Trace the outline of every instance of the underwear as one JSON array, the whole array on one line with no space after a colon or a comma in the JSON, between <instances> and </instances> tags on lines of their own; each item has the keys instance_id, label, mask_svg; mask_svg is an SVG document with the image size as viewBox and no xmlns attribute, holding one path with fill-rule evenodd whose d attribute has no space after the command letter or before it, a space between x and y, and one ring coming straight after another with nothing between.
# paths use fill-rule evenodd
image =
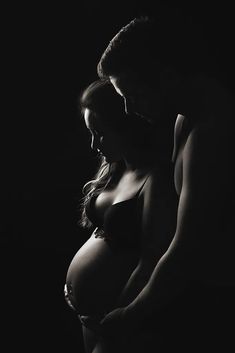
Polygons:
<instances>
[{"instance_id":1,"label":"underwear","mask_svg":"<svg viewBox=\"0 0 235 353\"><path fill-rule=\"evenodd\" d=\"M92 196L87 205L86 212L89 219L95 227L95 236L103 238L108 242L110 246L117 248L138 248L140 245L140 239L142 231L142 205L139 196L142 189L144 185L148 178L148 175L143 183L135 195L135 196L129 199L110 205L107 209L104 214L103 219L100 219L97 215L95 202L98 195Z\"/></svg>"}]
</instances>

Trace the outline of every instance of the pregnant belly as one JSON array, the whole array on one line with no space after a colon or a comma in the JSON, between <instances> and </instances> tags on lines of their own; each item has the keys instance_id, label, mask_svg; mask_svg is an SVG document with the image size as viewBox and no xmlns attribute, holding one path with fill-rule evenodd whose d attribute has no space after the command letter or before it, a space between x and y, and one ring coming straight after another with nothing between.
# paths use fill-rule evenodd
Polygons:
<instances>
[{"instance_id":1,"label":"pregnant belly","mask_svg":"<svg viewBox=\"0 0 235 353\"><path fill-rule=\"evenodd\" d=\"M96 238L94 232L89 239L78 251L72 260L67 273L66 283L70 293L69 295L72 304L80 314L86 315L99 314L111 309L118 297L121 291L131 274L137 264L138 256L136 252L134 251L122 249L123 250L114 251L103 238Z\"/></svg>"}]
</instances>

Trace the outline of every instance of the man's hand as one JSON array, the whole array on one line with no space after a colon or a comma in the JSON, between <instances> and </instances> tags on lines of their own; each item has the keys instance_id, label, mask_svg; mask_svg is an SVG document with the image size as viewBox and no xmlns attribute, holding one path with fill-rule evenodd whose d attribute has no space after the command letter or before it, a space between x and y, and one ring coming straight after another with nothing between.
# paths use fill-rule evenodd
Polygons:
<instances>
[{"instance_id":1,"label":"man's hand","mask_svg":"<svg viewBox=\"0 0 235 353\"><path fill-rule=\"evenodd\" d=\"M82 315L78 315L79 319L82 324L83 325L93 331L97 334L99 335L102 334L101 329L101 327L100 322L102 318L97 316L90 316Z\"/></svg>"},{"instance_id":2,"label":"man's hand","mask_svg":"<svg viewBox=\"0 0 235 353\"><path fill-rule=\"evenodd\" d=\"M109 313L103 318L94 317L86 316L79 316L81 323L88 328L92 330L98 334L104 336L113 336L126 334L128 331L129 335L137 326L137 321L132 322L132 321L129 315L127 315L126 308L117 308Z\"/></svg>"},{"instance_id":3,"label":"man's hand","mask_svg":"<svg viewBox=\"0 0 235 353\"><path fill-rule=\"evenodd\" d=\"M133 333L140 327L141 320L136 317L130 311L128 307L123 307L125 308L118 308L114 310L109 313L102 319L100 323L100 328L103 336L128 336Z\"/></svg>"},{"instance_id":4,"label":"man's hand","mask_svg":"<svg viewBox=\"0 0 235 353\"><path fill-rule=\"evenodd\" d=\"M105 317L79 316L81 323L85 326L93 331L97 334L104 337L116 337L114 336L123 337L128 336L135 332L140 327L141 323L141 315L135 315L129 307L125 307L121 308L118 308L108 313Z\"/></svg>"},{"instance_id":5,"label":"man's hand","mask_svg":"<svg viewBox=\"0 0 235 353\"><path fill-rule=\"evenodd\" d=\"M109 313L101 320L100 324L100 328L102 332L103 335L108 336L115 336L116 334L120 334L124 331L125 332L126 323L125 320L125 308L117 308Z\"/></svg>"}]
</instances>

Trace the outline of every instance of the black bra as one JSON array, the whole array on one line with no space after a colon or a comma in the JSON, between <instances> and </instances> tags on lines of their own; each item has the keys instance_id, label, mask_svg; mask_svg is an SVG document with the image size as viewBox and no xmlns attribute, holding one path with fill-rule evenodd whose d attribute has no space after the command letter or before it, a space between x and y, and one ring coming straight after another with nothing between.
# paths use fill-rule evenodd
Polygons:
<instances>
[{"instance_id":1,"label":"black bra","mask_svg":"<svg viewBox=\"0 0 235 353\"><path fill-rule=\"evenodd\" d=\"M97 195L92 197L87 205L86 212L89 219L96 228L96 236L104 238L108 242L112 245L116 247L130 247L135 248L139 246L140 237L141 231L142 209L140 200L139 196L142 189L145 183L148 178L148 175L145 180L133 198L129 199L110 205L105 212L103 217L101 220L97 215L95 205Z\"/></svg>"}]
</instances>

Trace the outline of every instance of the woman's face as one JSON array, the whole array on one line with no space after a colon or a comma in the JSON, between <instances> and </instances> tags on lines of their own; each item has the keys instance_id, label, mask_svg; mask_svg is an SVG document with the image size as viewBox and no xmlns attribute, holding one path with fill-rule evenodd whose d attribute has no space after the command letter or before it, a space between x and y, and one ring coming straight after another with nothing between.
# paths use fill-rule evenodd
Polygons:
<instances>
[{"instance_id":1,"label":"woman's face","mask_svg":"<svg viewBox=\"0 0 235 353\"><path fill-rule=\"evenodd\" d=\"M86 108L84 113L84 117L85 123L87 128L91 134L91 148L96 151L103 155L108 163L115 162L122 159L122 155L121 148L122 144L120 135L109 127L105 126L105 124L102 124L102 120L100 116L91 110Z\"/></svg>"}]
</instances>

